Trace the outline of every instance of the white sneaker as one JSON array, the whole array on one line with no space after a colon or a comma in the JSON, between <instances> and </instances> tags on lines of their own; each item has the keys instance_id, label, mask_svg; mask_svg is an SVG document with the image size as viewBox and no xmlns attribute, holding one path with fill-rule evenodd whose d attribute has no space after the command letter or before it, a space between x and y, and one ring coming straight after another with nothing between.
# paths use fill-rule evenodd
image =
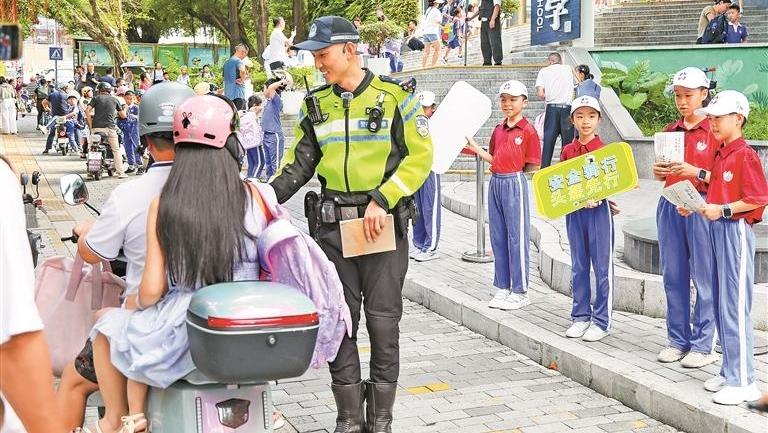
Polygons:
<instances>
[{"instance_id":1,"label":"white sneaker","mask_svg":"<svg viewBox=\"0 0 768 433\"><path fill-rule=\"evenodd\" d=\"M749 402L759 400L762 395L754 381L752 384L744 387L726 386L721 390L712 395L712 399L714 403L725 405L738 405L744 402Z\"/></svg>"},{"instance_id":2,"label":"white sneaker","mask_svg":"<svg viewBox=\"0 0 768 433\"><path fill-rule=\"evenodd\" d=\"M590 321L583 321L581 322L573 322L571 326L565 331L565 336L569 338L581 338L585 333L590 326Z\"/></svg>"},{"instance_id":3,"label":"white sneaker","mask_svg":"<svg viewBox=\"0 0 768 433\"><path fill-rule=\"evenodd\" d=\"M671 346L667 346L657 355L657 361L663 363L671 363L679 361L685 357L688 352L684 352L677 348Z\"/></svg>"},{"instance_id":4,"label":"white sneaker","mask_svg":"<svg viewBox=\"0 0 768 433\"><path fill-rule=\"evenodd\" d=\"M416 255L421 253L421 252L418 248L414 247L411 247L409 250L409 258L413 259L417 256Z\"/></svg>"},{"instance_id":5,"label":"white sneaker","mask_svg":"<svg viewBox=\"0 0 768 433\"><path fill-rule=\"evenodd\" d=\"M520 309L530 304L530 300L526 292L521 294L511 292L505 301L509 304L509 310L513 310Z\"/></svg>"},{"instance_id":6,"label":"white sneaker","mask_svg":"<svg viewBox=\"0 0 768 433\"><path fill-rule=\"evenodd\" d=\"M715 353L703 353L690 351L681 361L681 365L686 368L700 368L715 362L719 360L719 356Z\"/></svg>"},{"instance_id":7,"label":"white sneaker","mask_svg":"<svg viewBox=\"0 0 768 433\"><path fill-rule=\"evenodd\" d=\"M496 293L487 306L490 308L503 309L502 307L507 306L506 300L511 292L508 290L498 289Z\"/></svg>"},{"instance_id":8,"label":"white sneaker","mask_svg":"<svg viewBox=\"0 0 768 433\"><path fill-rule=\"evenodd\" d=\"M439 258L439 255L437 251L425 251L427 252L422 252L415 255L414 258L417 262L423 262L433 260Z\"/></svg>"},{"instance_id":9,"label":"white sneaker","mask_svg":"<svg viewBox=\"0 0 768 433\"><path fill-rule=\"evenodd\" d=\"M593 323L591 323L589 327L586 331L582 337L582 340L588 342L595 342L599 341L608 335L608 331L603 330Z\"/></svg>"},{"instance_id":10,"label":"white sneaker","mask_svg":"<svg viewBox=\"0 0 768 433\"><path fill-rule=\"evenodd\" d=\"M715 376L709 379L704 382L704 387L706 391L713 392L717 392L721 390L725 387L726 382L724 377L720 375Z\"/></svg>"}]
</instances>

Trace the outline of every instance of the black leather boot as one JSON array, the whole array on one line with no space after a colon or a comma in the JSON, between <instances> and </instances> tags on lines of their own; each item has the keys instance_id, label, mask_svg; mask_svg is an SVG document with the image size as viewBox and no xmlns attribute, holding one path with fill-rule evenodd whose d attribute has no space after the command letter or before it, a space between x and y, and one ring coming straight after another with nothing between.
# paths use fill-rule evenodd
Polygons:
<instances>
[{"instance_id":1,"label":"black leather boot","mask_svg":"<svg viewBox=\"0 0 768 433\"><path fill-rule=\"evenodd\" d=\"M332 384L332 390L337 408L337 412L336 427L333 433L363 433L363 426L364 422L363 415L364 390L362 381L352 385L342 385Z\"/></svg>"},{"instance_id":2,"label":"black leather boot","mask_svg":"<svg viewBox=\"0 0 768 433\"><path fill-rule=\"evenodd\" d=\"M365 385L366 401L367 405L366 414L366 433L392 433L391 425L393 418L392 412L397 390L397 383L376 383L366 380Z\"/></svg>"}]
</instances>

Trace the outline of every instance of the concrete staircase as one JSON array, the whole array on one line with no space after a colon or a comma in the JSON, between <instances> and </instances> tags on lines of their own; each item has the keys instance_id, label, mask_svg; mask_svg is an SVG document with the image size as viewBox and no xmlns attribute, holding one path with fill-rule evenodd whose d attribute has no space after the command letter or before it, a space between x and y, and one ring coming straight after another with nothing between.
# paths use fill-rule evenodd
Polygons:
<instances>
[{"instance_id":1,"label":"concrete staircase","mask_svg":"<svg viewBox=\"0 0 768 433\"><path fill-rule=\"evenodd\" d=\"M611 47L649 45L694 45L697 38L699 16L703 8L713 2L700 0L686 1L675 0L650 3L640 3L626 4L595 16L595 47ZM741 22L748 27L749 34L748 42L768 42L768 9L751 8L747 5Z\"/></svg>"}]
</instances>

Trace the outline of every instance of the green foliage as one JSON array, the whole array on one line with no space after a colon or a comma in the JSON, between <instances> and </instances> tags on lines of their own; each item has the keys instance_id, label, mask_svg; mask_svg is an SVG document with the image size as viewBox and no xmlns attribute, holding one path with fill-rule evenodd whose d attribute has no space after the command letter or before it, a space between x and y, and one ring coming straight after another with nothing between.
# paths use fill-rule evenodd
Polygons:
<instances>
[{"instance_id":1,"label":"green foliage","mask_svg":"<svg viewBox=\"0 0 768 433\"><path fill-rule=\"evenodd\" d=\"M501 7L501 12L510 15L516 13L519 9L520 4L518 0L502 0Z\"/></svg>"},{"instance_id":2,"label":"green foliage","mask_svg":"<svg viewBox=\"0 0 768 433\"><path fill-rule=\"evenodd\" d=\"M749 94L749 99L754 106L758 109L764 110L768 110L768 91L754 91Z\"/></svg>"},{"instance_id":3,"label":"green foliage","mask_svg":"<svg viewBox=\"0 0 768 433\"><path fill-rule=\"evenodd\" d=\"M385 14L389 20L402 27L405 28L409 20L414 19L418 21L419 9L419 0L382 0L381 5Z\"/></svg>"},{"instance_id":4,"label":"green foliage","mask_svg":"<svg viewBox=\"0 0 768 433\"><path fill-rule=\"evenodd\" d=\"M636 63L628 68L619 62L605 62L600 66L603 73L601 85L613 88L619 96L623 106L627 108L634 116L641 110L646 110L650 112L659 111L669 103L669 98L665 97L664 90L670 78L667 74L650 71L650 61L646 60Z\"/></svg>"},{"instance_id":5,"label":"green foliage","mask_svg":"<svg viewBox=\"0 0 768 433\"><path fill-rule=\"evenodd\" d=\"M761 108L757 107L753 107L753 111L751 112L746 126L744 130L744 135L747 139L758 140L768 140L768 106L764 106Z\"/></svg>"},{"instance_id":6,"label":"green foliage","mask_svg":"<svg viewBox=\"0 0 768 433\"><path fill-rule=\"evenodd\" d=\"M300 89L306 89L304 78L305 76L311 89L314 85L314 73L316 68L312 66L305 66L301 67L288 68L288 72L289 72L293 80L295 88Z\"/></svg>"},{"instance_id":7,"label":"green foliage","mask_svg":"<svg viewBox=\"0 0 768 433\"><path fill-rule=\"evenodd\" d=\"M375 22L362 25L359 29L362 42L370 44L371 47L375 47L377 53L381 53L381 49L384 43L387 39L401 37L404 31L404 29L390 20L383 22Z\"/></svg>"}]
</instances>

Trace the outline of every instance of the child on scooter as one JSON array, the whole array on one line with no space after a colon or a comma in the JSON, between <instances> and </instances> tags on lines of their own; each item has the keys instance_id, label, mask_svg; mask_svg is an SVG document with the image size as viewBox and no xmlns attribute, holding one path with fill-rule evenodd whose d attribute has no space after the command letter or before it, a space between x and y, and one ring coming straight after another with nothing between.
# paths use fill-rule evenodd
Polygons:
<instances>
[{"instance_id":1,"label":"child on scooter","mask_svg":"<svg viewBox=\"0 0 768 433\"><path fill-rule=\"evenodd\" d=\"M146 263L138 294L127 298L125 309L109 309L98 319L92 332L95 369L108 414L129 414L122 417L111 415L84 430L89 433L138 432L147 430L147 420L144 415L148 386L165 388L195 370L190 354L185 319L188 305L195 290L203 286L222 282L258 279L260 269L255 240L267 224L255 188L240 179L242 150L234 130L237 112L231 101L216 96L204 95L190 98L176 108L174 122L175 161L162 193L152 203L148 214Z\"/></svg>"}]
</instances>

